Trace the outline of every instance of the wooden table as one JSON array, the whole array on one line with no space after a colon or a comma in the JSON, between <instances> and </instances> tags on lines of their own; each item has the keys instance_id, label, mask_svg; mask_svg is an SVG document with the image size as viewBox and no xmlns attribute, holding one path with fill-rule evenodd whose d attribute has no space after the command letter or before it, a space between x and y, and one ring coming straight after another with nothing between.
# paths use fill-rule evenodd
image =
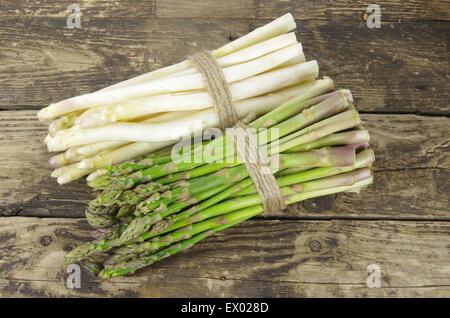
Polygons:
<instances>
[{"instance_id":1,"label":"wooden table","mask_svg":"<svg viewBox=\"0 0 450 318\"><path fill-rule=\"evenodd\" d=\"M304 1L244 0L215 1L211 0L76 1L82 7L81 29L66 29L67 6L75 1L48 0L37 1L1 1L0 8L0 261L0 297L26 296L132 296L155 297L180 296L269 296L282 297L327 296L386 297L421 296L450 296L450 150L449 63L450 1L377 0L381 10L381 29L369 29L364 20L367 3L363 1L308 0ZM47 129L35 119L36 110L52 102L98 89L110 84L180 60L187 54L201 48L215 48L289 11L293 13L298 23L297 33L308 59L318 59L322 75L331 76L340 87L351 88L366 125L370 131L377 158L375 166L375 184L360 194L345 194L307 201L292 207L286 212L252 220L205 241L186 253L169 258L132 277L101 281L83 272L81 289L68 289L64 283L68 274L61 267L63 255L75 245L90 239L91 230L83 218L83 210L91 195L83 181L59 187L49 176L50 170L46 163L49 156L42 143ZM380 270L380 289L368 284L377 272L367 273L375 268Z\"/></svg>"}]
</instances>

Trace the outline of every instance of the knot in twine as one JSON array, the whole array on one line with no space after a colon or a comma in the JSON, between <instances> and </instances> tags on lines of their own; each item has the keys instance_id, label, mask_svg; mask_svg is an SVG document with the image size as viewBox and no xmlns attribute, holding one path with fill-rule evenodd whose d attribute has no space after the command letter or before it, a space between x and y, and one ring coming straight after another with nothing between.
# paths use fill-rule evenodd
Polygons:
<instances>
[{"instance_id":1,"label":"knot in twine","mask_svg":"<svg viewBox=\"0 0 450 318\"><path fill-rule=\"evenodd\" d=\"M284 200L275 177L270 167L270 161L265 152L260 151L255 135L251 133L240 119L233 104L233 99L223 72L216 60L208 51L201 51L191 56L187 59L202 75L206 85L207 90L213 101L215 110L219 119L220 126L223 130L228 127L234 127L233 134L235 137L237 154L244 164L250 176L261 199L265 214L273 212L277 212L285 208ZM252 115L250 113L245 120L247 122Z\"/></svg>"}]
</instances>

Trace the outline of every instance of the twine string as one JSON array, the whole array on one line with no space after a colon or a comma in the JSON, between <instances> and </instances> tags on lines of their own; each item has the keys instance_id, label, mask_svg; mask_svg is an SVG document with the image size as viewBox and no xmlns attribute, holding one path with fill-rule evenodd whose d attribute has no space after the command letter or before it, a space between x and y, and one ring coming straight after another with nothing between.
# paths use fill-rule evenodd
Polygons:
<instances>
[{"instance_id":1,"label":"twine string","mask_svg":"<svg viewBox=\"0 0 450 318\"><path fill-rule=\"evenodd\" d=\"M277 212L285 208L284 199L281 193L276 179L270 167L270 161L265 152L261 151L258 146L256 136L247 129L246 125L240 119L233 104L232 95L222 69L218 64L215 58L207 51L201 51L187 58L191 64L201 73L206 84L207 90L213 101L216 112L219 118L219 125L224 130L229 127L233 127L232 133L235 139L236 149L238 157L242 160L250 176L261 199L265 214Z\"/></svg>"},{"instance_id":2,"label":"twine string","mask_svg":"<svg viewBox=\"0 0 450 318\"><path fill-rule=\"evenodd\" d=\"M219 117L220 128L223 130L232 126L239 121L239 117L238 117L232 102L232 96L222 70L215 58L212 57L211 54L205 51L201 51L189 57L188 59L200 72L205 80L207 89L214 103L215 110Z\"/></svg>"}]
</instances>

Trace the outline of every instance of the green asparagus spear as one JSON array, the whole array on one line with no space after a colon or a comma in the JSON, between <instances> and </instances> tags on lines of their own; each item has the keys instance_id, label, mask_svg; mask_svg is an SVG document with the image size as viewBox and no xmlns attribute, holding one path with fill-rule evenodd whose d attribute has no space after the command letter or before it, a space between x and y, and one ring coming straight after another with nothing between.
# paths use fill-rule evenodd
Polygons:
<instances>
[{"instance_id":1,"label":"green asparagus spear","mask_svg":"<svg viewBox=\"0 0 450 318\"><path fill-rule=\"evenodd\" d=\"M214 234L246 220L261 212L257 209L249 209L246 212L242 210L234 214L232 213L205 221L197 224L189 228L181 229L178 233L174 233L165 238L168 244L175 242L181 238L182 242L174 244L154 254L127 262L106 266L99 274L100 277L105 278L130 274L141 268L148 266L162 259L191 247L199 241Z\"/></svg>"},{"instance_id":2,"label":"green asparagus spear","mask_svg":"<svg viewBox=\"0 0 450 318\"><path fill-rule=\"evenodd\" d=\"M256 205L243 209L221 216L204 221L196 224L202 224L205 229L209 229L201 233L190 237L189 233L185 233L186 239L165 248L152 254L140 257L127 261L107 266L99 273L99 277L106 278L133 274L138 270L193 246L195 244L206 238L231 226L244 221L263 212L263 205ZM350 186L343 186L296 194L289 199L290 202L296 202L313 197L331 194L359 188L366 186L372 182L372 176ZM225 223L224 228L217 226L217 223Z\"/></svg>"},{"instance_id":3,"label":"green asparagus spear","mask_svg":"<svg viewBox=\"0 0 450 318\"><path fill-rule=\"evenodd\" d=\"M227 213L261 203L260 195L256 193L237 197L221 202L201 211L190 215L189 217L181 218L176 222L156 232L153 228L139 237L139 241L144 241L149 239L154 236L173 231L208 218ZM363 168L330 176L306 182L300 182L280 187L280 191L284 197L288 198L296 193L313 191L318 190L350 185L370 177L371 173L369 168ZM292 203L287 199L285 205Z\"/></svg>"},{"instance_id":4,"label":"green asparagus spear","mask_svg":"<svg viewBox=\"0 0 450 318\"><path fill-rule=\"evenodd\" d=\"M149 202L145 201L139 206L139 214L150 214L135 218L128 226L126 230L122 233L122 238L126 241L130 241L137 237L142 233L148 231L152 225L168 216L166 202L172 200L187 200L193 194L199 193L206 190L210 187L216 187L224 185L230 186L248 177L248 172L244 166L241 165L231 168L224 169L214 174L187 181L172 189L163 194L161 199ZM312 167L350 166L354 164L354 150L345 147L327 148L296 154L288 154L280 155L280 162L279 169L301 166ZM156 209L155 213L148 213Z\"/></svg>"}]
</instances>

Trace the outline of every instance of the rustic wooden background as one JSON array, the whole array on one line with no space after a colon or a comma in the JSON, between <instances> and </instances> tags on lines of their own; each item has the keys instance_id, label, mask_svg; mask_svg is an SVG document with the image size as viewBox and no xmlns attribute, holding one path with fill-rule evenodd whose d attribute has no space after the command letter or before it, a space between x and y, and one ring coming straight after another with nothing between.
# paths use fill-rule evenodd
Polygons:
<instances>
[{"instance_id":1,"label":"rustic wooden background","mask_svg":"<svg viewBox=\"0 0 450 318\"><path fill-rule=\"evenodd\" d=\"M268 0L162 0L126 1L0 0L0 297L27 296L136 296L153 297L188 296L273 296L277 297L330 296L383 297L424 296L450 296L450 117L449 96L450 64L449 58L450 4L448 0L333 1L327 0L282 1ZM133 277L102 281L83 273L81 289L71 290L65 287L66 274L61 267L64 254L76 244L90 239L90 228L83 219L83 209L90 195L83 181L60 187L49 177L48 156L42 142L47 130L35 118L36 110L52 102L98 89L107 85L180 60L187 54L199 48L215 48L287 12L292 12L298 23L298 36L309 59L318 59L322 74L331 76L339 86L351 89L372 137L377 159L375 166L375 184L360 195L348 194L307 201L280 213L246 222L200 244L188 252L165 260ZM381 29L369 29L364 21L364 12L371 1L381 6ZM81 29L66 29L67 5L76 2L82 9ZM381 288L367 288L367 267L372 263L381 267Z\"/></svg>"}]
</instances>

